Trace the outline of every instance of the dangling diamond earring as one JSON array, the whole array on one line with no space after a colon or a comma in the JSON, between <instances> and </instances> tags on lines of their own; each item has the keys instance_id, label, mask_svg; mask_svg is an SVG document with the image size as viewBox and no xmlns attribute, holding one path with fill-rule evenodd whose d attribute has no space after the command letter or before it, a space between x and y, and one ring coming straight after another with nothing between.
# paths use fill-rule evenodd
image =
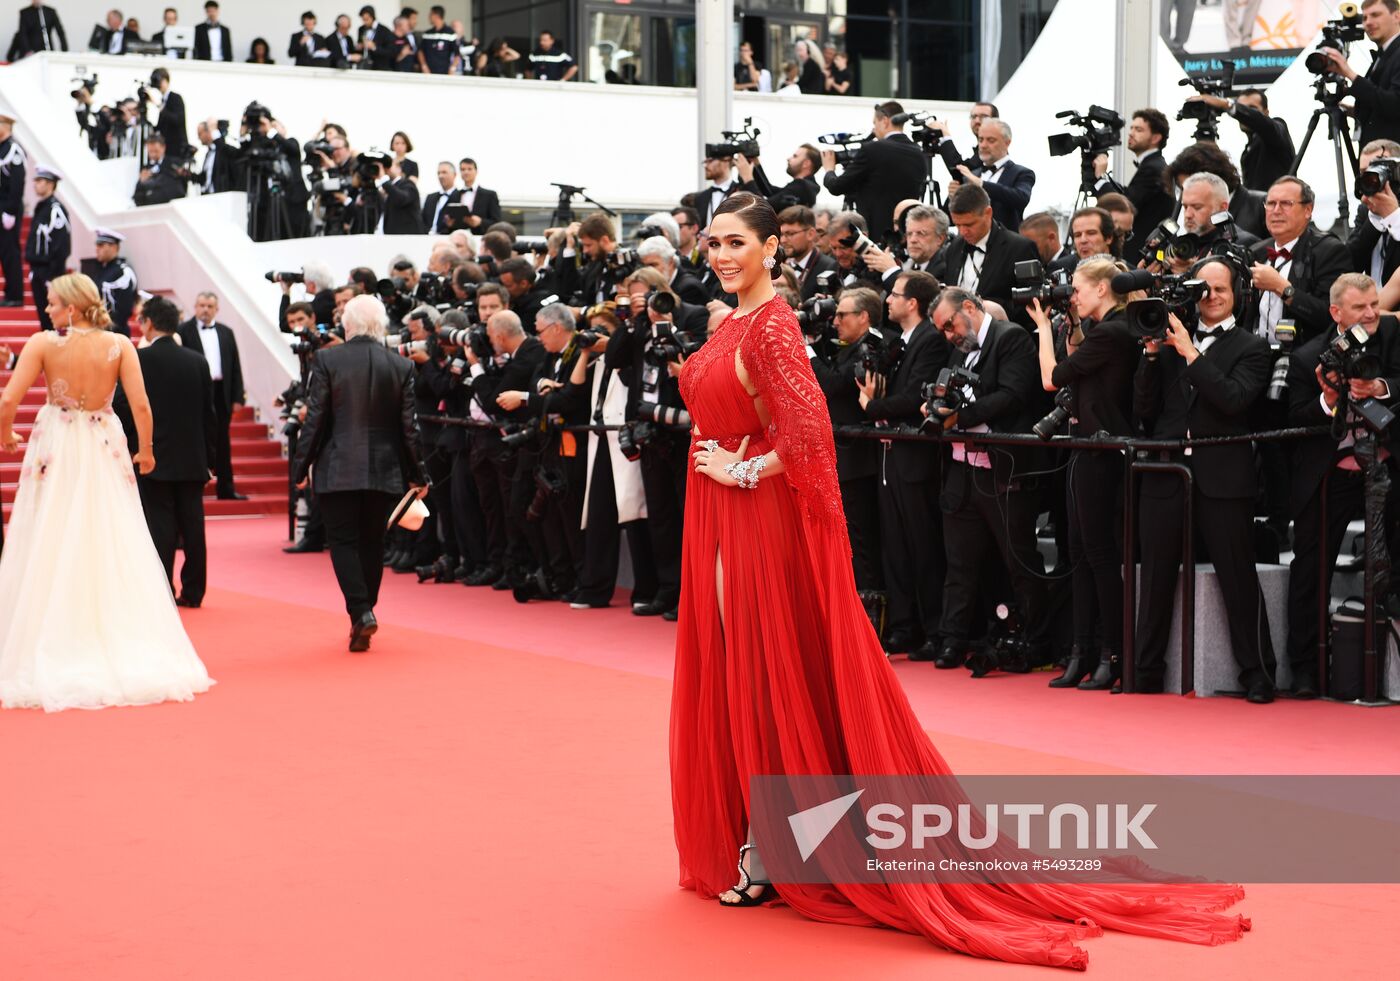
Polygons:
<instances>
[{"instance_id":1,"label":"dangling diamond earring","mask_svg":"<svg viewBox=\"0 0 1400 981\"><path fill-rule=\"evenodd\" d=\"M768 270L770 270L774 268L776 264L776 260L774 256L770 255L763 258L763 267Z\"/></svg>"}]
</instances>

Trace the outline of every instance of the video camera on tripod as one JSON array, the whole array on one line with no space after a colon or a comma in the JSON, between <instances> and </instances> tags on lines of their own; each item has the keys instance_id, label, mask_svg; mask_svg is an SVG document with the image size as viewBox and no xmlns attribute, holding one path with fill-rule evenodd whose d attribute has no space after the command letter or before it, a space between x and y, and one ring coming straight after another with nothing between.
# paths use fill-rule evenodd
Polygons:
<instances>
[{"instance_id":1,"label":"video camera on tripod","mask_svg":"<svg viewBox=\"0 0 1400 981\"><path fill-rule=\"evenodd\" d=\"M1192 139L1199 142L1219 142L1219 118L1223 111L1214 107L1203 101L1188 101L1183 104L1176 117L1178 121L1188 119L1197 120ZM1182 86L1192 86L1199 95L1229 98L1233 89L1235 66L1233 62L1225 62L1219 73L1199 73L1180 80L1178 84Z\"/></svg>"},{"instance_id":2,"label":"video camera on tripod","mask_svg":"<svg viewBox=\"0 0 1400 981\"><path fill-rule=\"evenodd\" d=\"M937 118L932 112L905 112L891 116L892 125L901 126L907 123L911 125L910 137L927 157L937 156L942 160L951 177L958 179L957 167L964 161L956 147L937 124Z\"/></svg>"},{"instance_id":3,"label":"video camera on tripod","mask_svg":"<svg viewBox=\"0 0 1400 981\"><path fill-rule=\"evenodd\" d=\"M1358 3L1345 2L1338 5L1338 17L1323 24L1321 28L1322 37L1315 50L1305 57L1305 67L1312 73L1323 76L1330 72L1330 60L1327 53L1328 49L1339 51L1344 57L1349 57L1350 43L1366 38Z\"/></svg>"},{"instance_id":4,"label":"video camera on tripod","mask_svg":"<svg viewBox=\"0 0 1400 981\"><path fill-rule=\"evenodd\" d=\"M1068 110L1057 113L1055 118L1066 120L1069 126L1079 127L1084 131L1078 134L1070 133L1053 134L1047 137L1049 152L1053 156L1067 155L1078 149L1081 154L1081 191L1088 193L1094 191L1097 181L1094 171L1094 159L1120 144L1124 120L1116 111L1092 104L1086 114L1081 115L1074 110Z\"/></svg>"}]
</instances>

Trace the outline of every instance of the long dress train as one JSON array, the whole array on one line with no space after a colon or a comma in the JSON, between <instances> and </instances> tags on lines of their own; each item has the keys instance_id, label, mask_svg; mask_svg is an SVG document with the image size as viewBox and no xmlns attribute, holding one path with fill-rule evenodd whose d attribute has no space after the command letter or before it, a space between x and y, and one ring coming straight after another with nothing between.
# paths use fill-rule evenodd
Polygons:
<instances>
[{"instance_id":1,"label":"long dress train","mask_svg":"<svg viewBox=\"0 0 1400 981\"><path fill-rule=\"evenodd\" d=\"M146 704L168 700L189 700L213 684L183 628L142 511L126 437L111 407L111 394L101 409L82 409L66 396L62 380L50 384L49 400L39 411L27 445L4 552L0 556L0 707L57 710Z\"/></svg>"},{"instance_id":2,"label":"long dress train","mask_svg":"<svg viewBox=\"0 0 1400 981\"><path fill-rule=\"evenodd\" d=\"M738 847L748 839L749 777L764 774L950 775L952 771L921 727L879 643L856 593L836 474L830 418L809 363L795 315L779 297L745 317L730 316L685 364L680 387L695 425L693 444L713 438L730 451L749 435L748 456L776 449L786 470L746 491L691 474L686 500L683 569L670 732L673 806L681 885L710 899L734 884ZM1088 954L1072 942L1107 929L1204 944L1234 941L1250 926L1245 917L1217 912L1244 896L1240 886L1213 884L777 884L779 900L816 921L894 928L924 936L950 950L1001 960L1085 969ZM767 430L735 370L736 351L772 421ZM724 621L721 625L716 587L716 560L722 568Z\"/></svg>"}]
</instances>

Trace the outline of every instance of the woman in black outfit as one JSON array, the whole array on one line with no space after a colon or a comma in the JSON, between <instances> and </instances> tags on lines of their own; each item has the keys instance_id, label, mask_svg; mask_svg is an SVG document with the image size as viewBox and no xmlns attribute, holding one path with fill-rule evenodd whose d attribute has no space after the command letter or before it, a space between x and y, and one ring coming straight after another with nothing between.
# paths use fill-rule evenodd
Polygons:
<instances>
[{"instance_id":1,"label":"woman in black outfit","mask_svg":"<svg viewBox=\"0 0 1400 981\"><path fill-rule=\"evenodd\" d=\"M1050 682L1052 687L1077 687L1084 691L1117 688L1121 674L1121 657L1124 622L1120 514L1124 462L1120 452L1073 450L1070 455L1068 478L1069 546L1072 565L1074 645L1064 674ZM1081 261L1074 272L1072 305L1081 322L1082 338L1070 340L1067 357L1057 363L1050 321L1037 301L1030 312L1037 325L1042 382L1047 391L1071 388L1071 434L1085 436L1101 433L1124 437L1133 436L1131 417L1134 374L1142 351L1123 315L1124 297L1112 291L1111 278L1129 267L1110 256L1094 256ZM1101 645L1094 646L1096 625Z\"/></svg>"},{"instance_id":2,"label":"woman in black outfit","mask_svg":"<svg viewBox=\"0 0 1400 981\"><path fill-rule=\"evenodd\" d=\"M795 45L795 53L800 69L798 84L801 91L805 94L824 94L826 87L825 75L822 66L823 62L821 54L814 43L805 39L799 39Z\"/></svg>"}]
</instances>

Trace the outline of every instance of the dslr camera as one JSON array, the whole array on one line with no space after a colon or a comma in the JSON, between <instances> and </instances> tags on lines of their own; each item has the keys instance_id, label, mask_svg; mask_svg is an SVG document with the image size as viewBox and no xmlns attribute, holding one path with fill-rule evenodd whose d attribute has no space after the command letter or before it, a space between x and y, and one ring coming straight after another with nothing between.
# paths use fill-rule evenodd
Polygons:
<instances>
[{"instance_id":1,"label":"dslr camera","mask_svg":"<svg viewBox=\"0 0 1400 981\"><path fill-rule=\"evenodd\" d=\"M968 401L964 391L966 386L975 386L979 380L978 374L964 366L942 368L935 381L922 386L921 392L927 411L927 417L921 425L921 431L932 431L949 428L955 423L957 413ZM939 410L948 410L948 416L941 415Z\"/></svg>"},{"instance_id":2,"label":"dslr camera","mask_svg":"<svg viewBox=\"0 0 1400 981\"><path fill-rule=\"evenodd\" d=\"M1029 305L1037 299L1043 308L1067 311L1073 292L1070 273L1065 269L1045 270L1039 259L1018 261L1013 267L1014 284L1012 291L1013 302L1023 305Z\"/></svg>"},{"instance_id":3,"label":"dslr camera","mask_svg":"<svg viewBox=\"0 0 1400 981\"><path fill-rule=\"evenodd\" d=\"M1400 158L1392 157L1382 157L1376 159L1363 171L1357 177L1354 192L1357 198L1382 193L1387 186L1394 193L1400 194Z\"/></svg>"},{"instance_id":4,"label":"dslr camera","mask_svg":"<svg viewBox=\"0 0 1400 981\"><path fill-rule=\"evenodd\" d=\"M704 148L706 159L719 159L743 155L751 160L760 157L760 149L757 139L761 131L752 127L752 117L745 117L742 130L736 131L721 131L722 141L718 143L707 143Z\"/></svg>"},{"instance_id":5,"label":"dslr camera","mask_svg":"<svg viewBox=\"0 0 1400 981\"><path fill-rule=\"evenodd\" d=\"M1343 400L1373 433L1382 434L1394 419L1394 415L1380 400L1370 397L1353 401L1348 394L1348 383L1353 380L1373 380L1381 374L1379 347L1370 348L1371 336L1361 324L1354 324L1335 335L1323 350L1319 359L1324 383L1342 395ZM1340 383L1333 382L1332 376L1341 379Z\"/></svg>"}]
</instances>

